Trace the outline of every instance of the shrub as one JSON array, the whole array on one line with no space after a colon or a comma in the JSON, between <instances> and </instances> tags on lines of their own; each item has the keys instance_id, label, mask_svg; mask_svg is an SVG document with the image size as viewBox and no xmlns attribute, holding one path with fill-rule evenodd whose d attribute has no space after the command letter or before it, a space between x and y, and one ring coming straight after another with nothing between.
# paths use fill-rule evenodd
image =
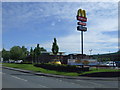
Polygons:
<instances>
[{"instance_id":1,"label":"shrub","mask_svg":"<svg viewBox=\"0 0 120 90\"><path fill-rule=\"evenodd\" d=\"M85 71L89 71L89 67L83 67L85 68L78 67L75 65L65 65L53 64L47 63L44 63L40 64L36 64L33 66L44 68L46 69L59 71L64 72L79 72L77 73Z\"/></svg>"}]
</instances>

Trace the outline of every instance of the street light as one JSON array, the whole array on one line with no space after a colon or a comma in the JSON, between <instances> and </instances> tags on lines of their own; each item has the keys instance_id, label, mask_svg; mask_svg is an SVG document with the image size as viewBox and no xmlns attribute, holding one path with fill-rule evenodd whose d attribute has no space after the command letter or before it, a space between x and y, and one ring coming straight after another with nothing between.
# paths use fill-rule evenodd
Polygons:
<instances>
[{"instance_id":1,"label":"street light","mask_svg":"<svg viewBox=\"0 0 120 90\"><path fill-rule=\"evenodd\" d=\"M91 56L92 50L91 48L89 51Z\"/></svg>"}]
</instances>

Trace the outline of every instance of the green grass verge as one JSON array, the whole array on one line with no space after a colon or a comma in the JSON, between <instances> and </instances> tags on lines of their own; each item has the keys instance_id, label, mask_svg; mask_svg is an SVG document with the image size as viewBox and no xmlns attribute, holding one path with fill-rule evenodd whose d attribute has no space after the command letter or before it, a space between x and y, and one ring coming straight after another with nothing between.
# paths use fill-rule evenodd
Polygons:
<instances>
[{"instance_id":1,"label":"green grass verge","mask_svg":"<svg viewBox=\"0 0 120 90\"><path fill-rule=\"evenodd\" d=\"M72 76L78 76L79 74L78 73L64 72L58 72L58 71L43 69L45 68L35 67L34 65L30 64L14 64L8 63L4 63L4 66L15 68L21 68L19 69L29 70L37 72L46 73L59 75Z\"/></svg>"},{"instance_id":2,"label":"green grass verge","mask_svg":"<svg viewBox=\"0 0 120 90\"><path fill-rule=\"evenodd\" d=\"M108 69L96 68L91 68L90 71L80 73L79 75L89 74L93 73L102 72L120 72L120 69Z\"/></svg>"},{"instance_id":3,"label":"green grass verge","mask_svg":"<svg viewBox=\"0 0 120 90\"><path fill-rule=\"evenodd\" d=\"M37 72L46 73L59 75L72 76L77 76L87 74L99 72L115 72L120 71L120 70L110 69L99 69L91 68L90 71L80 73L70 72L62 72L51 70L46 69L38 67L33 66L35 65L29 64L16 64L8 63L4 63L3 65L8 67L17 68L24 69L25 70L29 70Z\"/></svg>"}]
</instances>

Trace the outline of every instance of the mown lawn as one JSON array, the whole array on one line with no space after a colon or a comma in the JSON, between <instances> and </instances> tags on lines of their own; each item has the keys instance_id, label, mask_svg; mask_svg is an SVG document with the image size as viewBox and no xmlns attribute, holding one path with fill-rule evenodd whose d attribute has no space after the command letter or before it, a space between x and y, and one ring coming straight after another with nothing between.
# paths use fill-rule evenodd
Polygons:
<instances>
[{"instance_id":1,"label":"mown lawn","mask_svg":"<svg viewBox=\"0 0 120 90\"><path fill-rule=\"evenodd\" d=\"M58 72L58 71L43 69L45 68L35 67L34 65L30 64L16 64L6 63L2 66L12 67L13 68L17 68L21 69L34 71L37 72L46 73L59 75L72 76L78 76L79 74L78 73L64 72Z\"/></svg>"},{"instance_id":2,"label":"mown lawn","mask_svg":"<svg viewBox=\"0 0 120 90\"><path fill-rule=\"evenodd\" d=\"M87 74L99 72L115 72L120 71L120 70L110 69L103 69L97 68L99 69L94 68L91 68L90 71L82 72L83 73L69 72L62 72L51 70L43 69L45 68L36 67L32 64L18 64L8 63L4 63L3 66L12 67L13 68L17 68L21 69L34 71L37 72L46 73L59 75L72 76L77 76Z\"/></svg>"}]
</instances>

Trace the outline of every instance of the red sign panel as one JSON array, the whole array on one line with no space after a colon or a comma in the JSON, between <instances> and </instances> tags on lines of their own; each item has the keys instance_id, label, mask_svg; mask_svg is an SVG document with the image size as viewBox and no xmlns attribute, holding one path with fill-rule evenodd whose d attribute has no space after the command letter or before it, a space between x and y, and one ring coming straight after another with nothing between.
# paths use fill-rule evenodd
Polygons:
<instances>
[{"instance_id":1,"label":"red sign panel","mask_svg":"<svg viewBox=\"0 0 120 90\"><path fill-rule=\"evenodd\" d=\"M85 22L87 22L87 18L79 16L77 16L77 20Z\"/></svg>"},{"instance_id":2,"label":"red sign panel","mask_svg":"<svg viewBox=\"0 0 120 90\"><path fill-rule=\"evenodd\" d=\"M79 25L86 26L86 23L80 22L76 23Z\"/></svg>"}]
</instances>

